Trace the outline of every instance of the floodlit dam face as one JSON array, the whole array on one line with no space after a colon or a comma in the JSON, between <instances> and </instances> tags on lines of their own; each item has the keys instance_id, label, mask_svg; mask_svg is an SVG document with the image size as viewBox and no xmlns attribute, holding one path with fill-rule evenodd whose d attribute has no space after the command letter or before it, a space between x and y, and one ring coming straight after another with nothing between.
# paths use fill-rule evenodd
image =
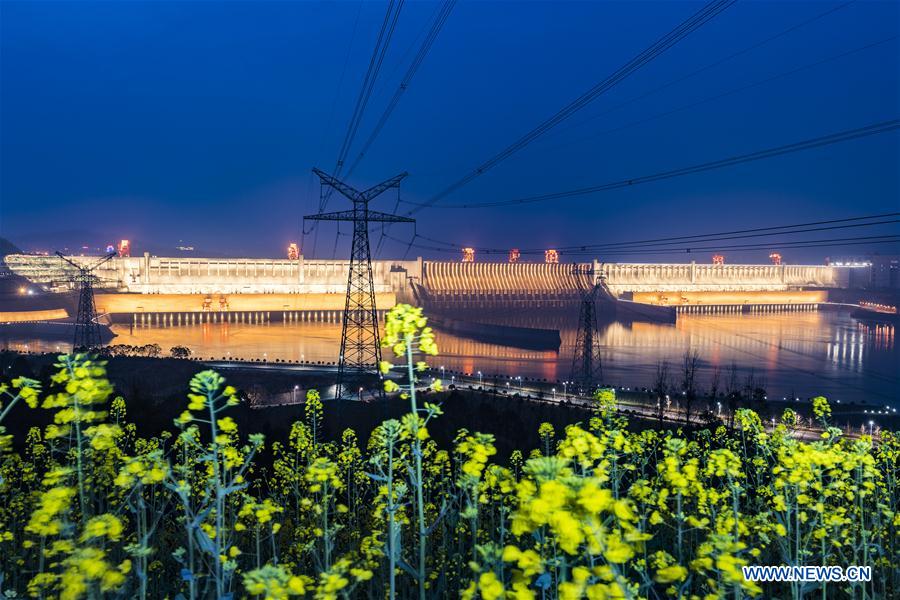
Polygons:
<instances>
[{"instance_id":1,"label":"floodlit dam face","mask_svg":"<svg viewBox=\"0 0 900 600\"><path fill-rule=\"evenodd\" d=\"M602 282L605 298L661 306L799 305L823 302L823 293L803 295L802 288L847 288L850 276L846 267L785 265L638 264L634 263L470 263L418 260L374 260L371 267L378 308L385 311L398 302L408 302L436 309L560 307L579 300L583 290ZM347 260L283 259L168 258L146 255L134 257L115 257L96 270L99 307L110 313L173 312L180 313L231 310L291 314L312 311L338 311L343 308L349 265ZM58 256L8 255L5 262L13 272L57 292L71 289ZM74 257L73 262L91 263L96 257Z\"/></svg>"}]
</instances>

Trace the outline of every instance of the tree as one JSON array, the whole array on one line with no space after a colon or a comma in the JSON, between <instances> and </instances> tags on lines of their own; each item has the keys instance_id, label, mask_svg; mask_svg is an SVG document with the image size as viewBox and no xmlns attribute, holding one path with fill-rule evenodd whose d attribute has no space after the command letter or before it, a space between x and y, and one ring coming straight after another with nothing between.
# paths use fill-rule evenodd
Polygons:
<instances>
[{"instance_id":1,"label":"tree","mask_svg":"<svg viewBox=\"0 0 900 600\"><path fill-rule=\"evenodd\" d=\"M681 386L683 393L683 401L685 413L685 422L690 423L691 410L696 396L696 386L695 384L697 368L700 360L698 351L689 348L685 350L682 363L682 379Z\"/></svg>"},{"instance_id":2,"label":"tree","mask_svg":"<svg viewBox=\"0 0 900 600\"><path fill-rule=\"evenodd\" d=\"M657 417L660 423L662 423L665 415L666 397L669 387L669 366L666 360L657 363L656 373L654 381L654 390L656 394L657 402Z\"/></svg>"},{"instance_id":3,"label":"tree","mask_svg":"<svg viewBox=\"0 0 900 600\"><path fill-rule=\"evenodd\" d=\"M733 361L729 368L727 385L726 386L726 391L730 414L729 417L729 427L733 427L734 423L734 416L736 411L739 406L741 399L741 393L738 381L738 367Z\"/></svg>"},{"instance_id":4,"label":"tree","mask_svg":"<svg viewBox=\"0 0 900 600\"><path fill-rule=\"evenodd\" d=\"M189 347L183 346L173 346L170 350L170 354L173 358L184 359L188 358L192 353Z\"/></svg>"},{"instance_id":5,"label":"tree","mask_svg":"<svg viewBox=\"0 0 900 600\"><path fill-rule=\"evenodd\" d=\"M713 369L711 374L710 381L710 394L713 403L717 402L717 395L719 388L720 384L721 372L720 368L717 364ZM712 410L714 406L710 405L707 409Z\"/></svg>"},{"instance_id":6,"label":"tree","mask_svg":"<svg viewBox=\"0 0 900 600\"><path fill-rule=\"evenodd\" d=\"M245 391L245 395L251 407L257 408L263 406L266 402L268 398L268 392L265 387L260 384L254 383L249 386Z\"/></svg>"},{"instance_id":7,"label":"tree","mask_svg":"<svg viewBox=\"0 0 900 600\"><path fill-rule=\"evenodd\" d=\"M752 367L745 381L744 392L744 396L750 403L750 407L754 409L757 413L762 413L765 404L766 396L766 383L764 378L757 378L755 371Z\"/></svg>"}]
</instances>

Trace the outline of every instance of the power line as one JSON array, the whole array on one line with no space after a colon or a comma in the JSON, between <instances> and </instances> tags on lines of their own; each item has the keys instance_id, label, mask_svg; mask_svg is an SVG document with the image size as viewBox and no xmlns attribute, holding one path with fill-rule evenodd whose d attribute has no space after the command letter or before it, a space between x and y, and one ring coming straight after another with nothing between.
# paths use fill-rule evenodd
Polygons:
<instances>
[{"instance_id":1,"label":"power line","mask_svg":"<svg viewBox=\"0 0 900 600\"><path fill-rule=\"evenodd\" d=\"M669 116L678 112L692 108L775 81L830 62L841 59L856 53L861 52L898 39L896 35L825 58L778 74L691 102L666 111L579 138L544 147L543 150L553 150L585 142L616 132L620 131L658 119Z\"/></svg>"},{"instance_id":2,"label":"power line","mask_svg":"<svg viewBox=\"0 0 900 600\"><path fill-rule=\"evenodd\" d=\"M838 223L846 223L900 216L900 212L878 214L808 222L784 225L761 227L720 232L638 240L622 242L615 242L600 244L581 244L561 247L557 249L565 249L593 247L612 245L625 245L642 244L661 241L685 240L738 234L761 232L824 225L830 225ZM420 235L423 239L457 248L462 247L456 244Z\"/></svg>"},{"instance_id":3,"label":"power line","mask_svg":"<svg viewBox=\"0 0 900 600\"><path fill-rule=\"evenodd\" d=\"M605 256L634 255L643 255L690 254L702 251L732 251L741 252L756 251L762 249L792 249L838 247L890 243L900 243L900 235L883 235L879 236L860 236L817 240L775 241L766 243L706 246L689 246L666 248L642 249L638 247L633 249L625 248L598 251ZM412 243L411 246L419 249L445 253L458 253L458 249ZM565 256L590 256L598 253L579 250L566 252ZM475 249L484 254L501 254L498 252ZM386 234L390 239L402 243L408 243L404 240L400 240ZM536 252L522 251L521 254L537 254Z\"/></svg>"},{"instance_id":4,"label":"power line","mask_svg":"<svg viewBox=\"0 0 900 600\"><path fill-rule=\"evenodd\" d=\"M363 145L347 174L350 175L358 165L382 130L399 102L428 53L455 5L457 0L445 0L430 29L394 94L378 121L375 127Z\"/></svg>"},{"instance_id":5,"label":"power line","mask_svg":"<svg viewBox=\"0 0 900 600\"><path fill-rule=\"evenodd\" d=\"M390 0L376 46L370 59L370 63L350 122L341 147L336 165L335 177L339 176L339 171L342 169L351 145L360 125L364 111L371 95L401 12L404 0L396 0L396 9L394 11L395 0Z\"/></svg>"},{"instance_id":6,"label":"power line","mask_svg":"<svg viewBox=\"0 0 900 600\"><path fill-rule=\"evenodd\" d=\"M746 54L808 25L842 9L856 2L858 0L849 0L779 32L749 46L721 58L713 62L688 73L614 106L603 112L586 118L578 122L562 127L560 131L579 127L592 120L613 112L702 73L740 56Z\"/></svg>"},{"instance_id":7,"label":"power line","mask_svg":"<svg viewBox=\"0 0 900 600\"><path fill-rule=\"evenodd\" d=\"M343 86L349 61L356 38L360 16L362 11L364 0L359 0L350 39L344 59L338 84L329 113L326 130L330 130L334 119L334 115L337 101L343 88ZM322 144L320 141L320 153L322 150Z\"/></svg>"},{"instance_id":8,"label":"power line","mask_svg":"<svg viewBox=\"0 0 900 600\"><path fill-rule=\"evenodd\" d=\"M595 193L697 173L792 153L878 134L894 130L900 127L900 120L895 119L886 121L763 150L658 173L614 181L593 186L502 201L441 205L436 208L478 208L517 205L554 200ZM431 202L419 203L404 200L402 202L424 208L432 205Z\"/></svg>"},{"instance_id":9,"label":"power line","mask_svg":"<svg viewBox=\"0 0 900 600\"><path fill-rule=\"evenodd\" d=\"M589 104L600 95L607 91L650 62L733 4L736 0L712 0L700 10L632 59L613 73L497 154L485 161L471 172L455 182L432 198L421 207L411 210L410 214L439 201L481 175L520 150Z\"/></svg>"},{"instance_id":10,"label":"power line","mask_svg":"<svg viewBox=\"0 0 900 600\"><path fill-rule=\"evenodd\" d=\"M701 243L751 237L766 237L774 235L791 235L802 233L894 223L898 220L876 221L900 216L900 212L885 213L799 223L742 229L707 233L612 242L579 244L567 246L560 246L556 249L568 253L575 251L610 251L635 247L643 248L652 245L673 245L677 242L692 243ZM458 252L464 245L444 241L416 233L416 238L445 246L444 248L428 247L445 252ZM502 248L474 247L476 251L483 254L505 254L509 249ZM544 248L520 249L520 253L531 254L543 253ZM406 241L390 238L395 241L406 243Z\"/></svg>"},{"instance_id":11,"label":"power line","mask_svg":"<svg viewBox=\"0 0 900 600\"><path fill-rule=\"evenodd\" d=\"M832 226L765 233L736 235L732 235L719 237L707 237L696 241L702 242L723 241L748 238L763 237L786 234L793 234L813 232L881 225L900 222L898 219L871 222ZM612 249L623 246L637 246L646 247L672 245L674 242L650 242L652 243L629 244L601 244L571 248L565 248L565 250ZM562 247L557 250L563 250Z\"/></svg>"},{"instance_id":12,"label":"power line","mask_svg":"<svg viewBox=\"0 0 900 600\"><path fill-rule=\"evenodd\" d=\"M404 0L390 0L370 60L350 121L341 146L334 171L334 177L339 177L350 147L357 132L367 104L371 96L379 72L392 37L403 6ZM318 213L322 213L325 209L330 196L330 187L320 198Z\"/></svg>"},{"instance_id":13,"label":"power line","mask_svg":"<svg viewBox=\"0 0 900 600\"><path fill-rule=\"evenodd\" d=\"M687 246L680 248L657 248L642 250L613 250L614 253L627 254L640 253L644 254L667 253L691 253L697 251L751 250L773 248L784 249L814 247L827 247L838 245L837 242L867 243L868 240L874 243L887 243L900 241L900 235L882 235L878 236L859 236L818 240L806 240L773 242L750 244L700 246ZM579 251L568 253L571 255L578 255ZM611 251L603 251L605 255ZM588 255L589 251L581 254Z\"/></svg>"},{"instance_id":14,"label":"power line","mask_svg":"<svg viewBox=\"0 0 900 600\"><path fill-rule=\"evenodd\" d=\"M671 245L676 242L704 242L795 234L870 226L900 222L898 219L878 221L873 220L900 215L896 212L869 216L846 218L790 225L756 228L717 233L689 235L619 242L612 242L563 246L555 248L560 251L611 250L624 247L642 247L664 245ZM455 251L461 249L460 245L419 235L423 239L451 247ZM506 253L508 249L484 248L475 248L480 253ZM543 253L543 248L519 249L523 253ZM858 221L870 221L865 223L858 223ZM815 227L820 225L827 225L824 227Z\"/></svg>"},{"instance_id":15,"label":"power line","mask_svg":"<svg viewBox=\"0 0 900 600\"><path fill-rule=\"evenodd\" d=\"M436 15L428 32L425 37L399 85L370 135L365 142L353 163L348 171L348 175L352 174L364 157L386 124L425 58L456 4L456 0L445 0ZM384 240L385 225L383 223L381 229L382 234L379 238L376 253L380 251ZM397 212L399 205L399 189L398 191L398 199L393 212Z\"/></svg>"},{"instance_id":16,"label":"power line","mask_svg":"<svg viewBox=\"0 0 900 600\"><path fill-rule=\"evenodd\" d=\"M900 216L900 212L890 212L871 215L825 220L786 225L762 227L738 230L707 234L698 234L686 236L680 236L647 240L640 240L632 243L643 243L659 241L688 240L688 239L705 238L712 236L720 236L771 231L782 229L794 229L802 227L808 227L820 225L830 225L838 223L847 223L868 220L880 219L889 217ZM782 232L785 233L793 233L793 231ZM624 244L622 243L615 243L615 245Z\"/></svg>"},{"instance_id":17,"label":"power line","mask_svg":"<svg viewBox=\"0 0 900 600\"><path fill-rule=\"evenodd\" d=\"M377 76L376 67L379 63L378 58L384 45L385 34L388 29L391 18L394 13L395 0L390 0L386 10L376 43L371 54L370 61L361 86L341 147L340 147L335 169L335 176L338 176L346 155L346 149L355 131L354 127L365 103L370 86L374 81L373 74ZM327 196L320 197L318 212L322 212L327 204Z\"/></svg>"},{"instance_id":18,"label":"power line","mask_svg":"<svg viewBox=\"0 0 900 600\"><path fill-rule=\"evenodd\" d=\"M362 12L363 0L359 0L350 39L345 56L337 88L333 98L325 131L330 131L334 118L335 109L339 98L343 89L346 73L353 47L355 43L361 12ZM301 247L305 249L305 236L308 232L305 228L301 217L300 222L301 230ZM309 184L307 189L310 196L313 180L313 174L310 170ZM319 144L319 153L323 153L324 137L324 133ZM313 244L314 249L317 242L318 234L317 229ZM314 220L312 229L316 229L318 222Z\"/></svg>"}]
</instances>

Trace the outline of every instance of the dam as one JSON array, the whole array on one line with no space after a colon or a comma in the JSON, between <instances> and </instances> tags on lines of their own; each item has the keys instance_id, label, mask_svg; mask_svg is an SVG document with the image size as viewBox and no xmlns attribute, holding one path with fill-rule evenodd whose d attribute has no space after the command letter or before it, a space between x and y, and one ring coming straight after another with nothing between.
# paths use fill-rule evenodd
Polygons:
<instances>
[{"instance_id":1,"label":"dam","mask_svg":"<svg viewBox=\"0 0 900 600\"><path fill-rule=\"evenodd\" d=\"M590 262L586 263L467 263L418 259L412 260L372 260L372 271L377 306L383 311L402 301L437 310L472 309L563 308L579 300L583 291L595 283L587 272L592 272L604 289L603 299L631 307L668 307L677 312L727 312L726 307L779 306L788 309L816 306L827 300L827 290L849 287L849 268L823 265L764 265L675 263L671 264ZM313 312L328 320L343 309L349 268L348 260L227 258L159 257L146 254L133 257L114 257L95 271L98 309L108 314L201 313L207 312L266 313L266 319L302 320ZM52 292L70 292L73 288L58 256L14 254L5 256L6 265L14 273ZM71 256L76 263L90 263L95 257Z\"/></svg>"}]
</instances>

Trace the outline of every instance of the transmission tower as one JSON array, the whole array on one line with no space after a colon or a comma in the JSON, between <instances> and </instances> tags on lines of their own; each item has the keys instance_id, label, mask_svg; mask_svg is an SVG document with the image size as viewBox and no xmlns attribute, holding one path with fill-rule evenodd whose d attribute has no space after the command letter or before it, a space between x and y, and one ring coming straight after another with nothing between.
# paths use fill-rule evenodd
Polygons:
<instances>
[{"instance_id":1,"label":"transmission tower","mask_svg":"<svg viewBox=\"0 0 900 600\"><path fill-rule=\"evenodd\" d=\"M370 210L367 203L388 189L399 187L400 182L407 176L405 172L364 191L359 191L318 169L312 171L319 177L322 186L329 186L353 202L353 210L306 215L303 220L353 222L353 236L345 303L342 321L342 330L338 374L335 398L343 398L346 371L351 371L359 373L367 371L380 362L381 358L380 336L375 298L368 230L370 222L393 223L415 223L415 219Z\"/></svg>"},{"instance_id":2,"label":"transmission tower","mask_svg":"<svg viewBox=\"0 0 900 600\"><path fill-rule=\"evenodd\" d=\"M90 350L102 346L98 316L94 299L94 283L100 279L92 272L115 256L117 255L114 251L88 264L79 264L69 259L60 252L55 252L61 259L76 269L78 271L68 280L77 284L79 291L79 298L73 343L73 351L80 349Z\"/></svg>"},{"instance_id":3,"label":"transmission tower","mask_svg":"<svg viewBox=\"0 0 900 600\"><path fill-rule=\"evenodd\" d=\"M571 379L575 388L581 393L593 393L602 380L602 374L595 297L600 284L596 281L594 272L592 267L587 265L574 265L573 273L578 284L581 297L580 301L579 320L571 372ZM585 284L583 276L588 276Z\"/></svg>"}]
</instances>

